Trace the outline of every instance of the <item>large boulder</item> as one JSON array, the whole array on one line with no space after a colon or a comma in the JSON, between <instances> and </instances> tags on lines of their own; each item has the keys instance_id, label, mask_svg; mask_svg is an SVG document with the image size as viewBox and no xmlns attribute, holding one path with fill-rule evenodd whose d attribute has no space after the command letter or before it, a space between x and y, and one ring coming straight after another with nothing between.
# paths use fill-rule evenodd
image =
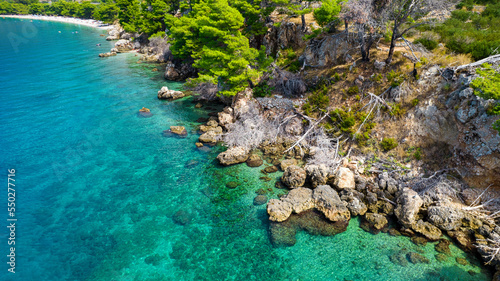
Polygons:
<instances>
[{"instance_id":1,"label":"large boulder","mask_svg":"<svg viewBox=\"0 0 500 281\"><path fill-rule=\"evenodd\" d=\"M425 222L421 220L420 220L412 226L412 229L426 237L428 239L433 241L437 241L441 237L442 233L440 229L428 222Z\"/></svg>"},{"instance_id":2,"label":"large boulder","mask_svg":"<svg viewBox=\"0 0 500 281\"><path fill-rule=\"evenodd\" d=\"M322 165L307 165L305 168L307 176L309 179L313 187L317 187L317 186L326 184L328 179L328 169L325 165L321 164Z\"/></svg>"},{"instance_id":3,"label":"large boulder","mask_svg":"<svg viewBox=\"0 0 500 281\"><path fill-rule=\"evenodd\" d=\"M170 51L164 58L167 63L164 74L164 79L172 81L183 81L187 79L187 78L196 77L198 70L193 67L193 60L191 59L184 60L175 58L171 55Z\"/></svg>"},{"instance_id":4,"label":"large boulder","mask_svg":"<svg viewBox=\"0 0 500 281\"><path fill-rule=\"evenodd\" d=\"M226 166L245 162L248 158L248 152L245 148L241 147L232 147L230 148L224 152L220 153L217 157L221 164Z\"/></svg>"},{"instance_id":5,"label":"large boulder","mask_svg":"<svg viewBox=\"0 0 500 281\"><path fill-rule=\"evenodd\" d=\"M346 203L341 200L337 192L328 185L322 185L315 188L313 192L313 199L317 210L321 211L329 220L334 222L341 221L348 221L350 218L350 213L346 206Z\"/></svg>"},{"instance_id":6,"label":"large boulder","mask_svg":"<svg viewBox=\"0 0 500 281\"><path fill-rule=\"evenodd\" d=\"M306 174L305 170L295 165L294 165L287 167L281 178L281 181L287 186L291 188L294 188L299 187L304 185L306 178Z\"/></svg>"},{"instance_id":7,"label":"large boulder","mask_svg":"<svg viewBox=\"0 0 500 281\"><path fill-rule=\"evenodd\" d=\"M315 207L314 201L312 197L313 192L311 189L307 188L300 187L290 191L287 195L282 198L282 200L287 201L292 205L293 212L297 214Z\"/></svg>"},{"instance_id":8,"label":"large boulder","mask_svg":"<svg viewBox=\"0 0 500 281\"><path fill-rule=\"evenodd\" d=\"M294 165L297 165L297 160L292 158L293 159L286 159L280 162L280 166L282 171L285 171L287 167Z\"/></svg>"},{"instance_id":9,"label":"large boulder","mask_svg":"<svg viewBox=\"0 0 500 281\"><path fill-rule=\"evenodd\" d=\"M267 213L269 214L269 218L271 221L280 222L285 221L291 215L293 208L292 204L288 201L281 200L275 199L271 199L268 201L267 208Z\"/></svg>"},{"instance_id":10,"label":"large boulder","mask_svg":"<svg viewBox=\"0 0 500 281\"><path fill-rule=\"evenodd\" d=\"M158 92L158 96L157 94L158 99L171 99L173 100L185 97L185 95L183 92L174 90L169 90L168 87L164 86Z\"/></svg>"},{"instance_id":11,"label":"large boulder","mask_svg":"<svg viewBox=\"0 0 500 281\"><path fill-rule=\"evenodd\" d=\"M368 208L367 207L362 201L355 197L354 196L351 200L347 202L347 207L351 214L351 216L354 216L363 215L367 212Z\"/></svg>"},{"instance_id":12,"label":"large boulder","mask_svg":"<svg viewBox=\"0 0 500 281\"><path fill-rule=\"evenodd\" d=\"M429 221L443 230L447 231L456 230L460 227L462 223L462 219L464 218L464 214L462 210L451 206L432 206L428 208L428 217Z\"/></svg>"},{"instance_id":13,"label":"large boulder","mask_svg":"<svg viewBox=\"0 0 500 281\"><path fill-rule=\"evenodd\" d=\"M230 124L234 123L233 113L233 109L230 107L225 107L223 111L218 113L218 120L221 127L227 128L226 126Z\"/></svg>"},{"instance_id":14,"label":"large boulder","mask_svg":"<svg viewBox=\"0 0 500 281\"><path fill-rule=\"evenodd\" d=\"M401 224L407 228L411 228L416 222L417 216L421 206L423 205L423 201L416 191L409 189L405 189L397 199L397 206L394 211L396 216Z\"/></svg>"},{"instance_id":15,"label":"large boulder","mask_svg":"<svg viewBox=\"0 0 500 281\"><path fill-rule=\"evenodd\" d=\"M181 136L185 136L187 135L187 131L184 126L170 126L170 131L174 134Z\"/></svg>"},{"instance_id":16,"label":"large boulder","mask_svg":"<svg viewBox=\"0 0 500 281\"><path fill-rule=\"evenodd\" d=\"M133 43L129 40L124 39L120 39L115 43L115 47L118 51L119 52L126 52L130 51L134 49L134 47Z\"/></svg>"},{"instance_id":17,"label":"large boulder","mask_svg":"<svg viewBox=\"0 0 500 281\"><path fill-rule=\"evenodd\" d=\"M219 136L216 132L212 131L209 131L203 134L199 137L199 141L202 143L208 143L213 144L217 143L218 137Z\"/></svg>"},{"instance_id":18,"label":"large boulder","mask_svg":"<svg viewBox=\"0 0 500 281\"><path fill-rule=\"evenodd\" d=\"M337 188L341 190L344 189L355 189L355 184L354 173L349 169L344 167L340 167L337 172L335 176L334 184Z\"/></svg>"},{"instance_id":19,"label":"large boulder","mask_svg":"<svg viewBox=\"0 0 500 281\"><path fill-rule=\"evenodd\" d=\"M388 225L388 221L386 217L383 215L375 213L366 213L365 216L366 221L374 228L377 230L381 230L382 229Z\"/></svg>"}]
</instances>

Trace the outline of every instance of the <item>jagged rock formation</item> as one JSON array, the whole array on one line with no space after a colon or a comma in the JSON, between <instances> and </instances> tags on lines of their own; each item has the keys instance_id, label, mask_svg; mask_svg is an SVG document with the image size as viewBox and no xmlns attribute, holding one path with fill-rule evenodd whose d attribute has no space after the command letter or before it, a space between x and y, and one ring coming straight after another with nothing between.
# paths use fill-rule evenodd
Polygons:
<instances>
[{"instance_id":1,"label":"jagged rock formation","mask_svg":"<svg viewBox=\"0 0 500 281\"><path fill-rule=\"evenodd\" d=\"M164 86L158 92L158 99L171 99L173 100L185 97L185 95L184 93L180 91L172 90L168 89L168 87Z\"/></svg>"}]
</instances>

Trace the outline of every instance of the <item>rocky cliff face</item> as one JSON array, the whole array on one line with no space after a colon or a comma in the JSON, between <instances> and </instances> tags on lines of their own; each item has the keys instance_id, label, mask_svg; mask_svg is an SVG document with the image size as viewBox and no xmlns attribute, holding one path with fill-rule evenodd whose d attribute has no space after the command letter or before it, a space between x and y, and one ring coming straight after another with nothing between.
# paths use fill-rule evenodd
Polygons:
<instances>
[{"instance_id":1,"label":"rocky cliff face","mask_svg":"<svg viewBox=\"0 0 500 281\"><path fill-rule=\"evenodd\" d=\"M309 32L309 29L303 32L300 26L299 26L294 23L283 23L278 27L271 24L268 25L269 29L261 43L266 47L266 51L267 55L275 56L281 49L285 49L290 47L295 48L305 47L305 41L302 40L303 36Z\"/></svg>"},{"instance_id":2,"label":"rocky cliff face","mask_svg":"<svg viewBox=\"0 0 500 281\"><path fill-rule=\"evenodd\" d=\"M470 186L483 187L492 184L500 188L500 135L492 127L492 123L497 120L499 116L491 116L486 113L487 108L493 104L494 100L485 100L475 95L473 90L469 85L474 78L474 72L467 74L461 74L455 82L456 90L446 95L440 95L426 100L424 104L417 107L414 113L409 115L409 122L412 135L431 143L438 142L447 144L452 149L452 161ZM428 82L439 83L440 77L436 69L431 69L426 73Z\"/></svg>"},{"instance_id":3,"label":"rocky cliff face","mask_svg":"<svg viewBox=\"0 0 500 281\"><path fill-rule=\"evenodd\" d=\"M307 44L303 54L301 55L300 60L306 62L306 65L315 66L322 66L332 65L346 60L348 54L355 46L355 39L352 34L341 33L339 34L331 35L320 38L311 39Z\"/></svg>"}]
</instances>

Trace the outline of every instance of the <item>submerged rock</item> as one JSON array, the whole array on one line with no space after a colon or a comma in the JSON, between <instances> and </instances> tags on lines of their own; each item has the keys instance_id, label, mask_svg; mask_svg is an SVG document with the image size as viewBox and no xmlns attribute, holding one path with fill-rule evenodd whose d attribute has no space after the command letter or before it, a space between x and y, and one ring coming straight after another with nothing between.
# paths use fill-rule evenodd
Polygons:
<instances>
[{"instance_id":1,"label":"submerged rock","mask_svg":"<svg viewBox=\"0 0 500 281\"><path fill-rule=\"evenodd\" d=\"M293 208L292 204L290 202L283 200L274 199L270 199L268 202L267 207L267 212L269 215L269 219L272 221L277 222L281 222L286 220L291 215Z\"/></svg>"},{"instance_id":2,"label":"submerged rock","mask_svg":"<svg viewBox=\"0 0 500 281\"><path fill-rule=\"evenodd\" d=\"M255 197L253 201L253 204L257 206L262 205L267 203L267 197L264 195L259 195Z\"/></svg>"},{"instance_id":3,"label":"submerged rock","mask_svg":"<svg viewBox=\"0 0 500 281\"><path fill-rule=\"evenodd\" d=\"M391 255L390 258L391 262L397 265L406 267L409 264L407 259L404 253L404 252L399 251Z\"/></svg>"},{"instance_id":4,"label":"submerged rock","mask_svg":"<svg viewBox=\"0 0 500 281\"><path fill-rule=\"evenodd\" d=\"M264 174L265 173L274 173L278 171L278 168L275 166L269 166L263 169Z\"/></svg>"},{"instance_id":5,"label":"submerged rock","mask_svg":"<svg viewBox=\"0 0 500 281\"><path fill-rule=\"evenodd\" d=\"M260 156L256 154L251 154L253 155L250 155L246 162L249 167L258 167L262 165L263 163L263 161Z\"/></svg>"},{"instance_id":6,"label":"submerged rock","mask_svg":"<svg viewBox=\"0 0 500 281\"><path fill-rule=\"evenodd\" d=\"M366 221L369 222L372 227L377 230L381 230L382 229L388 225L388 221L386 217L380 214L372 213L366 213L365 216Z\"/></svg>"},{"instance_id":7,"label":"submerged rock","mask_svg":"<svg viewBox=\"0 0 500 281\"><path fill-rule=\"evenodd\" d=\"M285 171L281 178L281 181L287 186L291 188L294 188L299 187L304 185L306 178L306 174L305 170L295 165L291 165L293 166L288 166Z\"/></svg>"},{"instance_id":8,"label":"submerged rock","mask_svg":"<svg viewBox=\"0 0 500 281\"><path fill-rule=\"evenodd\" d=\"M141 117L147 118L152 117L153 114L152 114L148 108L142 107L144 108L140 109L138 115Z\"/></svg>"},{"instance_id":9,"label":"submerged rock","mask_svg":"<svg viewBox=\"0 0 500 281\"><path fill-rule=\"evenodd\" d=\"M184 210L179 210L174 214L172 218L174 222L181 225L185 225L190 223L192 218L191 217L190 213Z\"/></svg>"},{"instance_id":10,"label":"submerged rock","mask_svg":"<svg viewBox=\"0 0 500 281\"><path fill-rule=\"evenodd\" d=\"M412 226L412 229L419 233L423 235L428 239L434 241L438 240L441 237L442 233L440 229L428 222L425 222L421 220L420 219L417 223Z\"/></svg>"},{"instance_id":11,"label":"submerged rock","mask_svg":"<svg viewBox=\"0 0 500 281\"><path fill-rule=\"evenodd\" d=\"M220 153L217 157L221 164L226 166L245 162L248 158L248 151L242 147L232 147L230 148L224 152ZM212 132L208 132L204 134L208 134Z\"/></svg>"},{"instance_id":12,"label":"submerged rock","mask_svg":"<svg viewBox=\"0 0 500 281\"><path fill-rule=\"evenodd\" d=\"M414 252L411 252L407 254L407 256L411 263L415 264L422 263L430 263L429 259L422 255Z\"/></svg>"},{"instance_id":13,"label":"submerged rock","mask_svg":"<svg viewBox=\"0 0 500 281\"><path fill-rule=\"evenodd\" d=\"M439 243L438 242L435 246L435 250L440 253L449 254L451 253L449 246L451 243L449 240L445 239L441 239L440 238Z\"/></svg>"}]
</instances>

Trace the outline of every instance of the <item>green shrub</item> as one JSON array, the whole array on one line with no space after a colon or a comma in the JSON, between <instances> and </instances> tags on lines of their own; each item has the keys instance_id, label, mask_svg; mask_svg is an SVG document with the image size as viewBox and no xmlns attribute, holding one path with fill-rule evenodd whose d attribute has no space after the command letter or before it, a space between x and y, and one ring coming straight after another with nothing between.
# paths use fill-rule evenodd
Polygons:
<instances>
[{"instance_id":1,"label":"green shrub","mask_svg":"<svg viewBox=\"0 0 500 281\"><path fill-rule=\"evenodd\" d=\"M333 77L336 83L337 82L341 80L341 79L340 75L336 72L333 76Z\"/></svg>"},{"instance_id":2,"label":"green shrub","mask_svg":"<svg viewBox=\"0 0 500 281\"><path fill-rule=\"evenodd\" d=\"M391 112L390 110L389 114L394 117L398 117L398 118L402 116L406 113L406 111L403 107L402 109L400 104L393 104L392 107Z\"/></svg>"},{"instance_id":3,"label":"green shrub","mask_svg":"<svg viewBox=\"0 0 500 281\"><path fill-rule=\"evenodd\" d=\"M350 87L347 92L350 95L355 95L359 93L359 87L357 85L353 85L355 86Z\"/></svg>"},{"instance_id":4,"label":"green shrub","mask_svg":"<svg viewBox=\"0 0 500 281\"><path fill-rule=\"evenodd\" d=\"M420 38L416 40L415 39L414 43L418 43L422 44L425 48L429 50L433 50L438 46L438 42L435 41L431 39L424 38Z\"/></svg>"},{"instance_id":5,"label":"green shrub","mask_svg":"<svg viewBox=\"0 0 500 281\"><path fill-rule=\"evenodd\" d=\"M397 73L393 70L387 74L387 78L392 87L398 87L404 80L404 76L402 73L398 72Z\"/></svg>"},{"instance_id":6,"label":"green shrub","mask_svg":"<svg viewBox=\"0 0 500 281\"><path fill-rule=\"evenodd\" d=\"M475 93L476 95L485 99L491 99L500 100L500 73L494 69L488 64L486 63L482 65L482 69L477 68L476 73L481 76L472 81L471 87L475 89Z\"/></svg>"},{"instance_id":7,"label":"green shrub","mask_svg":"<svg viewBox=\"0 0 500 281\"><path fill-rule=\"evenodd\" d=\"M253 93L254 97L263 97L270 96L272 92L274 89L274 87L270 87L267 83L267 81L263 81L255 86L253 89Z\"/></svg>"},{"instance_id":8,"label":"green shrub","mask_svg":"<svg viewBox=\"0 0 500 281\"><path fill-rule=\"evenodd\" d=\"M442 89L445 91L449 91L451 88L451 84L449 83L445 83L447 84L443 85Z\"/></svg>"},{"instance_id":9,"label":"green shrub","mask_svg":"<svg viewBox=\"0 0 500 281\"><path fill-rule=\"evenodd\" d=\"M384 151L389 151L397 147L398 145L397 141L393 138L384 138L380 144L380 145Z\"/></svg>"},{"instance_id":10,"label":"green shrub","mask_svg":"<svg viewBox=\"0 0 500 281\"><path fill-rule=\"evenodd\" d=\"M314 92L307 98L306 102L302 107L303 110L306 115L310 116L315 112L317 112L324 111L329 105L328 88L324 85L323 88Z\"/></svg>"},{"instance_id":11,"label":"green shrub","mask_svg":"<svg viewBox=\"0 0 500 281\"><path fill-rule=\"evenodd\" d=\"M494 122L492 127L499 132L499 136L500 134L500 119Z\"/></svg>"},{"instance_id":12,"label":"green shrub","mask_svg":"<svg viewBox=\"0 0 500 281\"><path fill-rule=\"evenodd\" d=\"M417 106L419 104L419 100L420 99L417 98L413 99L411 103L413 107Z\"/></svg>"},{"instance_id":13,"label":"green shrub","mask_svg":"<svg viewBox=\"0 0 500 281\"><path fill-rule=\"evenodd\" d=\"M491 107L487 109L487 114L490 115L500 115L500 102L498 102Z\"/></svg>"}]
</instances>

